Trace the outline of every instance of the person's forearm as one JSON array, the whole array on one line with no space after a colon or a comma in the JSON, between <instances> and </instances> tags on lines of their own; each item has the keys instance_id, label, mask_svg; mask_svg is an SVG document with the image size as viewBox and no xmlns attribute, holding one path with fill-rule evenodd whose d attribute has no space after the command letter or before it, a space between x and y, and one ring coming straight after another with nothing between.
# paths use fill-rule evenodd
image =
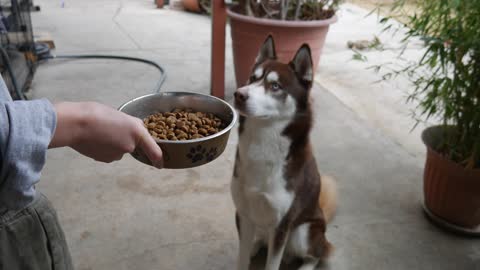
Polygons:
<instances>
[{"instance_id":1,"label":"person's forearm","mask_svg":"<svg viewBox=\"0 0 480 270\"><path fill-rule=\"evenodd\" d=\"M57 123L55 132L50 144L48 148L54 148L58 147L71 146L77 141L78 141L85 126L87 121L87 116L89 112L89 103L77 102L63 102L54 104L54 106L57 116Z\"/></svg>"}]
</instances>

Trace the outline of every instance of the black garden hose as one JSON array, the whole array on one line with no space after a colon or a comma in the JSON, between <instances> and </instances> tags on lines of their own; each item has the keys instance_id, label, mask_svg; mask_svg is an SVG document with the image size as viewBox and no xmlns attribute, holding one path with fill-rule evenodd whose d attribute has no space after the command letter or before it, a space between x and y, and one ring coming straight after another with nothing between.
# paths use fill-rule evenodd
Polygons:
<instances>
[{"instance_id":1,"label":"black garden hose","mask_svg":"<svg viewBox=\"0 0 480 270\"><path fill-rule=\"evenodd\" d=\"M114 59L121 60L134 61L144 63L152 66L158 69L161 74L154 89L153 93L159 93L164 82L166 78L166 73L164 68L160 65L153 61L141 58L125 56L96 54L74 55L50 55L50 49L47 44L41 43L35 43L35 50L38 57L39 62L44 60L61 59ZM0 48L0 53L6 68L10 75L15 93L21 100L26 100L27 98L19 87L9 59L8 54L4 48Z\"/></svg>"},{"instance_id":2,"label":"black garden hose","mask_svg":"<svg viewBox=\"0 0 480 270\"><path fill-rule=\"evenodd\" d=\"M92 54L78 55L57 55L53 56L49 54L49 55L40 56L39 60L62 59L116 59L121 60L134 61L143 63L148 64L156 68L160 71L161 75L154 89L153 93L159 93L164 82L166 78L166 73L164 68L158 64L153 61L141 58L124 56L112 55Z\"/></svg>"}]
</instances>

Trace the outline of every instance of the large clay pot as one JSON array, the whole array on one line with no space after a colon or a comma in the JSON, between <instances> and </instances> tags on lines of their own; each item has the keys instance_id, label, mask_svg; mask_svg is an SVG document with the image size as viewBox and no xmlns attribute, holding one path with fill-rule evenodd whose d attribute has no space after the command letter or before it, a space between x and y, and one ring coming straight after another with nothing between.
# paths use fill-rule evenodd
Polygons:
<instances>
[{"instance_id":1,"label":"large clay pot","mask_svg":"<svg viewBox=\"0 0 480 270\"><path fill-rule=\"evenodd\" d=\"M182 0L182 3L184 7L187 11L195 12L198 13L202 11L199 1L200 0Z\"/></svg>"},{"instance_id":2,"label":"large clay pot","mask_svg":"<svg viewBox=\"0 0 480 270\"><path fill-rule=\"evenodd\" d=\"M274 37L277 56L281 62L287 62L291 60L296 52L302 44L307 43L311 48L314 67L317 68L328 31L329 25L337 21L337 16L324 20L312 21L292 21L257 18L240 14L233 9L228 9L227 13L230 19L233 53L237 86L241 86L246 83L259 50L259 49L270 33Z\"/></svg>"},{"instance_id":3,"label":"large clay pot","mask_svg":"<svg viewBox=\"0 0 480 270\"><path fill-rule=\"evenodd\" d=\"M461 227L467 230L472 229L476 229L480 224L480 169L467 169L442 155L435 150L440 143L445 133L443 126L435 126L427 129L422 133L422 138L427 147L427 156L424 174L424 195L425 207L438 218L443 219L443 222L453 225L449 227Z\"/></svg>"},{"instance_id":4,"label":"large clay pot","mask_svg":"<svg viewBox=\"0 0 480 270\"><path fill-rule=\"evenodd\" d=\"M155 2L157 6L157 8L163 8L165 4L165 0L155 0Z\"/></svg>"}]
</instances>

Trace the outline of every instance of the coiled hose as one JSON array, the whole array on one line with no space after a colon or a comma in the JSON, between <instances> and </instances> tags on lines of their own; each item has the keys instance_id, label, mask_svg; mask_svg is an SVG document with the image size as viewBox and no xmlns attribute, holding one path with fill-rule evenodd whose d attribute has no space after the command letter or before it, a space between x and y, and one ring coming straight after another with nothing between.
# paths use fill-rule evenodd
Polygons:
<instances>
[{"instance_id":1,"label":"coiled hose","mask_svg":"<svg viewBox=\"0 0 480 270\"><path fill-rule=\"evenodd\" d=\"M156 62L149 60L141 58L125 56L96 54L72 55L50 55L50 49L47 44L39 43L35 43L35 50L38 57L39 62L44 61L58 59L111 59L132 61L144 63L154 67L160 71L160 76L153 90L154 93L159 93L164 82L166 78L166 72L164 68ZM3 59L5 63L5 66L10 74L15 92L20 99L27 100L26 96L22 92L22 91L19 87L12 69L8 55L5 49L0 48L0 52Z\"/></svg>"},{"instance_id":2,"label":"coiled hose","mask_svg":"<svg viewBox=\"0 0 480 270\"><path fill-rule=\"evenodd\" d=\"M152 66L156 68L160 71L161 75L154 88L154 93L160 92L162 86L166 78L166 73L163 67L153 61L141 58L124 56L112 55L104 55L96 54L94 55L86 54L84 55L59 55L53 56L51 55L40 58L40 60L61 59L116 59L121 60L134 61L144 63Z\"/></svg>"}]
</instances>

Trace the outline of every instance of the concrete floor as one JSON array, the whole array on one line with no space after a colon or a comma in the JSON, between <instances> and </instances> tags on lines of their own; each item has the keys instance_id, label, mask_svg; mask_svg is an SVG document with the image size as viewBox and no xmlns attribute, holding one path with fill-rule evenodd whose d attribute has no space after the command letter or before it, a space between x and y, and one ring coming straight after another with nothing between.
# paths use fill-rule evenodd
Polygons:
<instances>
[{"instance_id":1,"label":"concrete floor","mask_svg":"<svg viewBox=\"0 0 480 270\"><path fill-rule=\"evenodd\" d=\"M50 150L39 189L49 197L57 209L66 234L77 270L106 269L166 269L215 270L235 268L237 240L233 216L234 210L229 191L237 134L233 132L225 153L211 164L189 170L158 170L142 165L129 156L118 162L110 164L97 163L69 149ZM315 102L315 128L312 136L318 162L322 172L337 177L340 197L338 214L328 229L328 237L336 248L333 258L322 269L350 270L417 269L480 269L480 241L448 234L427 222L421 210L423 154L412 154L393 136L341 98L333 89L316 84L312 92ZM49 32L57 43L57 53L101 53L140 56L158 61L168 70L168 78L163 90L209 93L210 18L177 11L154 9L153 1L87 0L65 1L66 7L60 9L60 1L35 0L43 9L32 16L36 30ZM68 100L76 101L93 100L117 107L131 98L151 92L158 74L155 69L136 63L112 61L83 60L50 62L39 66L32 88L33 97L46 97L53 101ZM332 34L327 42L326 56L322 60L320 74L332 63L336 40ZM227 50L227 99L235 88L230 46ZM255 261L256 269L261 269L262 256ZM343 96L355 101L355 96L343 91ZM332 77L324 76L326 81L333 81Z\"/></svg>"}]
</instances>

